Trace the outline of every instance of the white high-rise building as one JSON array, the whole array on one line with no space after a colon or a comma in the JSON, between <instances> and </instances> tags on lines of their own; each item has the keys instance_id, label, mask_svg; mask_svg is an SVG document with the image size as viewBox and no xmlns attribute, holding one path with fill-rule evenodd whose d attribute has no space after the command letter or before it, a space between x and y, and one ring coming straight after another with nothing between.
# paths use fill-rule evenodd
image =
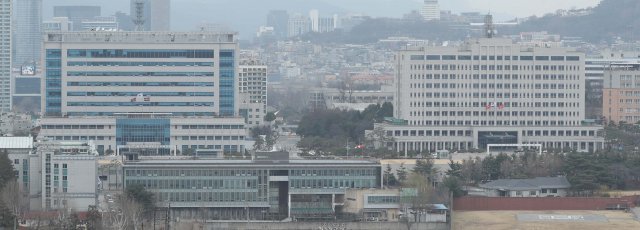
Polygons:
<instances>
[{"instance_id":1,"label":"white high-rise building","mask_svg":"<svg viewBox=\"0 0 640 230\"><path fill-rule=\"evenodd\" d=\"M316 32L320 31L319 30L319 23L320 25L319 18L319 11L315 9L314 9L309 12L309 17L311 25L311 31Z\"/></svg>"},{"instance_id":2,"label":"white high-rise building","mask_svg":"<svg viewBox=\"0 0 640 230\"><path fill-rule=\"evenodd\" d=\"M424 20L439 20L440 18L440 9L439 5L438 0L424 0L424 3L421 10L420 9L420 14L423 16Z\"/></svg>"},{"instance_id":3,"label":"white high-rise building","mask_svg":"<svg viewBox=\"0 0 640 230\"><path fill-rule=\"evenodd\" d=\"M0 112L6 112L10 111L12 106L11 97L11 79L12 57L12 0L0 0L0 72Z\"/></svg>"},{"instance_id":4,"label":"white high-rise building","mask_svg":"<svg viewBox=\"0 0 640 230\"><path fill-rule=\"evenodd\" d=\"M391 136L396 140L385 144L399 151L433 152L437 150L476 149L486 149L488 144L539 144L548 149L575 149L579 151L592 151L603 148L602 127L585 124L585 73L584 54L563 48L545 48L520 46L507 39L481 39L470 41L459 47L408 47L397 54L394 105L394 120L375 126L384 128L386 136Z\"/></svg>"},{"instance_id":5,"label":"white high-rise building","mask_svg":"<svg viewBox=\"0 0 640 230\"><path fill-rule=\"evenodd\" d=\"M267 98L267 65L257 60L250 59L240 61L239 68L240 104L239 103L240 110L240 114L245 117L245 121L248 126L257 126L264 123L264 117L266 116Z\"/></svg>"}]
</instances>

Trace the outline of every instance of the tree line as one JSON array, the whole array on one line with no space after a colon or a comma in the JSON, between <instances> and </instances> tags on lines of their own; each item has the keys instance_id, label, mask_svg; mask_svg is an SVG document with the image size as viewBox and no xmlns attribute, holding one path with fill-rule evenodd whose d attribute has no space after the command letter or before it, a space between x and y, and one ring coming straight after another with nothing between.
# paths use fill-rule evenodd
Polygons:
<instances>
[{"instance_id":1,"label":"tree line","mask_svg":"<svg viewBox=\"0 0 640 230\"><path fill-rule=\"evenodd\" d=\"M393 107L391 103L387 102L381 105L379 104L371 105L361 112L350 110L352 111L334 109L332 110L320 110L309 112L303 116L298 126L297 134L303 137L298 144L300 148L308 151L312 150L317 152L338 154L343 152L348 144L351 148L364 143L365 139L364 134L366 130L372 130L374 123L383 121L385 117L389 117L393 116Z\"/></svg>"}]
</instances>

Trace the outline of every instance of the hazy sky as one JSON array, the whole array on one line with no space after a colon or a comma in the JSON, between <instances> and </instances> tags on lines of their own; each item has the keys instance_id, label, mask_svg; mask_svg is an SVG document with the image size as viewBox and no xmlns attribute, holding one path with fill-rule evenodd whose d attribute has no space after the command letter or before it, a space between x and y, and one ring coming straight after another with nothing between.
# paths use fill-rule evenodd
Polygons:
<instances>
[{"instance_id":1,"label":"hazy sky","mask_svg":"<svg viewBox=\"0 0 640 230\"><path fill-rule=\"evenodd\" d=\"M420 10L423 0L172 0L171 10L172 30L187 31L196 29L203 22L224 24L239 32L241 37L251 38L259 26L265 24L267 11L274 9L283 9L293 13L308 14L309 9L319 9L322 15L330 15L334 13L359 13L376 17L399 17L413 10ZM498 21L503 20L530 16L535 14L539 16L560 9L582 8L597 5L601 0L440 0L441 10L449 10L456 12L476 11L484 13L491 12ZM129 13L129 0L44 0L44 19L52 18L53 6L62 5L98 5L102 7L102 16L113 15L117 10Z\"/></svg>"}]
</instances>

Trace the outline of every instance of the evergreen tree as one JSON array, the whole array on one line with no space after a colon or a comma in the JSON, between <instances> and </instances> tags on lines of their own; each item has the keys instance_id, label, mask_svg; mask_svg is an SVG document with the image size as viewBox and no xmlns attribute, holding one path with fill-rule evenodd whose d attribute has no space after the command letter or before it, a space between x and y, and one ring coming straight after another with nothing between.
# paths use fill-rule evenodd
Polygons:
<instances>
[{"instance_id":1,"label":"evergreen tree","mask_svg":"<svg viewBox=\"0 0 640 230\"><path fill-rule=\"evenodd\" d=\"M386 186L396 186L397 184L397 180L395 176L392 171L390 164L387 164L387 166L385 170L383 175L384 177L384 181Z\"/></svg>"},{"instance_id":2,"label":"evergreen tree","mask_svg":"<svg viewBox=\"0 0 640 230\"><path fill-rule=\"evenodd\" d=\"M398 182L400 183L404 183L406 181L408 173L406 167L405 168L404 163L401 163L400 167L396 170L396 174L398 177Z\"/></svg>"}]
</instances>

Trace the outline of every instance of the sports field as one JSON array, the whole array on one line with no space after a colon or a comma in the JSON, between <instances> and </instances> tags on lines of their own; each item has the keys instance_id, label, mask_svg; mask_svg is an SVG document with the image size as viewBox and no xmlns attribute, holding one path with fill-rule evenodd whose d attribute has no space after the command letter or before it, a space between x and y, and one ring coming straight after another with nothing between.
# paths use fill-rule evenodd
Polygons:
<instances>
[{"instance_id":1,"label":"sports field","mask_svg":"<svg viewBox=\"0 0 640 230\"><path fill-rule=\"evenodd\" d=\"M473 229L483 230L487 229L498 230L531 230L535 229L546 230L574 230L572 229L587 230L622 229L640 229L640 222L635 220L633 214L622 211L460 211L453 214L454 223L453 229L458 229L462 230Z\"/></svg>"}]
</instances>

